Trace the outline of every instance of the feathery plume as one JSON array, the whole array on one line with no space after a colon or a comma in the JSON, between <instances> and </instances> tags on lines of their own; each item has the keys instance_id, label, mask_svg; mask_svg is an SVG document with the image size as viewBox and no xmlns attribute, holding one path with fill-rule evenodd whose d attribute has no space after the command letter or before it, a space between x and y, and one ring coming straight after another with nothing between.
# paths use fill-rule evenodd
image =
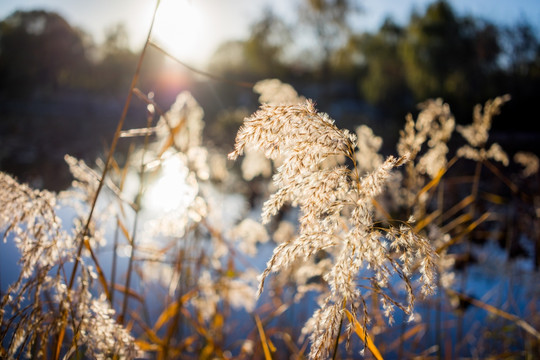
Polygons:
<instances>
[{"instance_id":1,"label":"feathery plume","mask_svg":"<svg viewBox=\"0 0 540 360\"><path fill-rule=\"evenodd\" d=\"M473 120L472 124L465 126L457 126L457 130L466 140L468 144L461 147L457 152L457 156L462 157L476 161L481 161L491 159L501 162L504 166L508 166L509 160L507 155L499 144L495 143L486 151L486 146L489 136L489 131L491 127L493 116L498 115L503 104L510 100L510 95L503 95L487 101L483 107L479 104L475 106L473 113Z\"/></svg>"},{"instance_id":2,"label":"feathery plume","mask_svg":"<svg viewBox=\"0 0 540 360\"><path fill-rule=\"evenodd\" d=\"M514 161L519 164L523 166L524 168L521 175L525 178L533 175L538 173L540 160L535 154L528 152L517 152L514 156Z\"/></svg>"},{"instance_id":3,"label":"feathery plume","mask_svg":"<svg viewBox=\"0 0 540 360\"><path fill-rule=\"evenodd\" d=\"M282 158L282 164L272 179L277 190L264 204L262 214L263 222L267 222L287 203L300 208L300 223L299 234L282 242L275 248L266 268L260 277L259 294L263 291L265 279L273 272L286 271L298 263L305 263L321 252L328 254L332 259L322 276L328 288L321 306L306 324L303 333L310 334L311 344L310 359L323 358L327 356L340 329L344 309L348 307L353 314L357 314L356 303L365 303L365 295L359 290L360 272L365 271L372 274L365 277L369 288L383 299L389 299L384 291L394 273L400 275L405 281L408 294L408 305L399 307L408 314L412 313L414 298L410 277L410 269L417 260L421 262L421 278L424 294L432 293L434 286L436 254L428 242L409 228L405 230L383 229L375 225L373 200L382 193L392 170L409 160L409 152L398 158L390 157L360 179L358 168L350 169L343 165L323 166L323 160L333 156L342 156L350 159L354 164L357 157L363 155L356 153L356 136L336 127L333 120L326 114L317 112L312 102L308 100L304 104L286 105L275 105L263 104L257 112L245 120L237 135L234 151L229 154L229 159L236 159L247 147L262 150L268 159ZM369 320L368 311L364 308L365 323ZM367 130L361 129L362 137ZM389 246L392 241L397 244Z\"/></svg>"}]
</instances>

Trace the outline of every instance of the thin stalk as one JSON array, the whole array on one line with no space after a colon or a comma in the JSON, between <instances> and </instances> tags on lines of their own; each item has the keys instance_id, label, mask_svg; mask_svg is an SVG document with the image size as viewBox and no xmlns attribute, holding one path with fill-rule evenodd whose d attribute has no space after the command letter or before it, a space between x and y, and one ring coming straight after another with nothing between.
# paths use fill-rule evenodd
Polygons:
<instances>
[{"instance_id":1,"label":"thin stalk","mask_svg":"<svg viewBox=\"0 0 540 360\"><path fill-rule=\"evenodd\" d=\"M494 165L489 161L484 159L483 164L504 183L515 195L519 194L526 200L528 197L527 195L522 193L520 194L519 187L515 184L509 179Z\"/></svg>"},{"instance_id":2,"label":"thin stalk","mask_svg":"<svg viewBox=\"0 0 540 360\"><path fill-rule=\"evenodd\" d=\"M131 275L133 271L133 265L135 253L136 243L135 241L141 205L141 200L144 190L145 159L145 157L148 147L150 134L146 134L142 152L139 177L139 188L136 197L135 217L134 219L131 239L131 247L126 279L124 290L125 291L124 296L122 310L119 321L122 325L124 322L128 306L130 284L131 282ZM153 117L154 113L149 111L147 122L147 128L152 127Z\"/></svg>"},{"instance_id":3,"label":"thin stalk","mask_svg":"<svg viewBox=\"0 0 540 360\"><path fill-rule=\"evenodd\" d=\"M459 297L462 300L472 305L482 309L492 314L510 321L524 330L528 333L533 336L538 340L540 340L540 332L522 318L516 315L508 313L496 307L462 293L457 292L451 289L445 289L448 294Z\"/></svg>"},{"instance_id":4,"label":"thin stalk","mask_svg":"<svg viewBox=\"0 0 540 360\"><path fill-rule=\"evenodd\" d=\"M263 349L265 360L271 360L272 358L270 349L268 345L268 341L265 334L263 325L259 317L255 313L255 320L258 331L259 331L259 335Z\"/></svg>"},{"instance_id":5,"label":"thin stalk","mask_svg":"<svg viewBox=\"0 0 540 360\"><path fill-rule=\"evenodd\" d=\"M119 225L119 220L117 216L116 230L115 228L115 230L113 248L113 257L112 262L111 277L110 294L111 294L110 298L111 304L114 304L115 281L116 277L117 259L117 252L118 244L119 230L120 226Z\"/></svg>"},{"instance_id":6,"label":"thin stalk","mask_svg":"<svg viewBox=\"0 0 540 360\"><path fill-rule=\"evenodd\" d=\"M155 20L156 14L161 0L157 0L156 3L146 41L139 57L136 70L134 74L122 113L117 125L109 151L106 159L104 168L97 188L91 206L86 222L83 229L78 235L80 243L77 251L77 255L75 258L67 293L69 298L70 291L73 287L83 248L85 245L85 238L88 234L92 218L97 204L97 200L105 182L105 179L113 157L127 114L131 102L133 91L138 81L143 62L149 43ZM58 360L60 356L60 352L65 334L67 317L67 311L63 311L60 330L58 334L58 338L54 353L54 359ZM87 247L94 260L96 260L91 247L88 245ZM106 286L103 291L108 292Z\"/></svg>"},{"instance_id":7,"label":"thin stalk","mask_svg":"<svg viewBox=\"0 0 540 360\"><path fill-rule=\"evenodd\" d=\"M438 291L438 301L436 302L435 317L435 332L436 344L439 344L437 352L439 359L442 359L443 355L442 336L442 297L441 291ZM445 183L442 179L438 190L437 205L439 210L444 214L444 191ZM441 284L440 279L441 275L439 271L437 278L437 287L441 290ZM443 220L439 217L437 225L440 229L442 226Z\"/></svg>"},{"instance_id":8,"label":"thin stalk","mask_svg":"<svg viewBox=\"0 0 540 360\"><path fill-rule=\"evenodd\" d=\"M150 41L149 45L153 46L157 50L168 57L189 70L194 73L204 76L213 80L222 82L238 86L247 88L252 89L255 84L248 82L242 82L230 80L207 72L197 69L189 65L182 61L154 42Z\"/></svg>"},{"instance_id":9,"label":"thin stalk","mask_svg":"<svg viewBox=\"0 0 540 360\"><path fill-rule=\"evenodd\" d=\"M482 162L478 161L476 164L475 170L472 187L471 190L471 195L473 196L474 200L476 200L478 196L479 184L481 174L482 166ZM474 201L471 205L470 210L471 215L474 217L475 205Z\"/></svg>"},{"instance_id":10,"label":"thin stalk","mask_svg":"<svg viewBox=\"0 0 540 360\"><path fill-rule=\"evenodd\" d=\"M137 67L131 83L128 95L119 121L106 159L104 168L95 194L93 199L88 217L84 227L80 235L81 239L70 280L68 287L68 289L72 289L80 258L84 244L84 237L87 236L92 218L96 207L98 197L103 187L112 159L114 153L124 124L131 101L134 89L138 81L144 57L149 44L157 10L159 6L160 0L158 0L155 7L150 28L148 32L147 39L144 46L138 61ZM91 248L88 249L92 252Z\"/></svg>"},{"instance_id":11,"label":"thin stalk","mask_svg":"<svg viewBox=\"0 0 540 360\"><path fill-rule=\"evenodd\" d=\"M436 325L435 337L436 339L435 343L439 345L438 348L438 359L442 359L442 322L442 306L443 298L442 291L438 291L438 298L436 304L436 317L435 321ZM440 289L441 289L440 280L440 275L437 280Z\"/></svg>"},{"instance_id":12,"label":"thin stalk","mask_svg":"<svg viewBox=\"0 0 540 360\"><path fill-rule=\"evenodd\" d=\"M176 332L180 330L181 331L180 317L181 313L180 307L183 306L184 296L186 290L184 287L185 283L183 277L178 277L177 288L178 290L176 291L177 297L174 301L175 301L179 310L175 314L167 330L165 341L160 354L160 359L167 359L169 355L169 352L171 341ZM175 269L178 274L182 273L184 262L185 264L185 254L186 250L179 248L178 251L178 256L176 259ZM178 246L180 246L180 242L178 242ZM183 338L180 334L179 338Z\"/></svg>"},{"instance_id":13,"label":"thin stalk","mask_svg":"<svg viewBox=\"0 0 540 360\"><path fill-rule=\"evenodd\" d=\"M342 328L343 323L344 315L342 314L340 321L338 332L334 345L333 352L332 360L335 360L338 352L339 340Z\"/></svg>"}]
</instances>

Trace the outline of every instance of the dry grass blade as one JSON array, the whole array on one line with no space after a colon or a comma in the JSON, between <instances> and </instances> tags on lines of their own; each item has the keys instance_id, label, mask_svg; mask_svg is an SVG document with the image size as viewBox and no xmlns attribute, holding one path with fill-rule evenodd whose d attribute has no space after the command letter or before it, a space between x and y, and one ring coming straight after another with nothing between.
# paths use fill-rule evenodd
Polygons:
<instances>
[{"instance_id":1,"label":"dry grass blade","mask_svg":"<svg viewBox=\"0 0 540 360\"><path fill-rule=\"evenodd\" d=\"M448 242L439 247L436 251L436 252L440 254L441 253L449 247L454 244L458 242L466 235L471 232L482 223L488 219L491 215L491 213L487 212L486 212L478 219L469 225L462 233L457 236L453 238Z\"/></svg>"},{"instance_id":2,"label":"dry grass blade","mask_svg":"<svg viewBox=\"0 0 540 360\"><path fill-rule=\"evenodd\" d=\"M142 340L135 340L135 342L139 348L143 351L148 352L158 352L160 348L160 346L156 344L147 342Z\"/></svg>"},{"instance_id":3,"label":"dry grass blade","mask_svg":"<svg viewBox=\"0 0 540 360\"><path fill-rule=\"evenodd\" d=\"M502 172L494 165L489 161L485 160L482 164L484 165L495 175L515 194L519 193L519 189L517 185L512 182L512 181L502 174Z\"/></svg>"},{"instance_id":4,"label":"dry grass blade","mask_svg":"<svg viewBox=\"0 0 540 360\"><path fill-rule=\"evenodd\" d=\"M448 233L454 229L458 226L464 223L472 220L471 214L467 213L461 215L450 222L441 228L440 231L443 233Z\"/></svg>"},{"instance_id":5,"label":"dry grass blade","mask_svg":"<svg viewBox=\"0 0 540 360\"><path fill-rule=\"evenodd\" d=\"M299 360L304 358L303 355L303 350L299 348L298 347L291 335L287 332L283 332L275 334L280 337L283 341L291 354L291 358L297 359Z\"/></svg>"},{"instance_id":6,"label":"dry grass blade","mask_svg":"<svg viewBox=\"0 0 540 360\"><path fill-rule=\"evenodd\" d=\"M503 205L508 202L507 201L505 198L499 195L491 193L482 193L481 196L484 199L494 204L499 205Z\"/></svg>"},{"instance_id":7,"label":"dry grass blade","mask_svg":"<svg viewBox=\"0 0 540 360\"><path fill-rule=\"evenodd\" d=\"M383 357L369 335L365 332L363 327L349 311L345 308L345 313L347 316L350 323L351 321L354 325L354 330L360 339L365 342L365 344L377 360L383 360Z\"/></svg>"},{"instance_id":8,"label":"dry grass blade","mask_svg":"<svg viewBox=\"0 0 540 360\"><path fill-rule=\"evenodd\" d=\"M144 333L148 338L150 342L160 347L160 348L164 346L164 341L157 335L155 331L148 327L148 326L145 321L143 321L140 317L138 313L132 311L131 316L131 317L135 323L141 327L144 332Z\"/></svg>"},{"instance_id":9,"label":"dry grass blade","mask_svg":"<svg viewBox=\"0 0 540 360\"><path fill-rule=\"evenodd\" d=\"M184 115L180 120L176 126L172 127L169 125L169 121L167 121L167 126L169 126L169 134L167 139L163 144L162 148L161 149L158 153L158 157L161 158L169 148L174 147L175 147L175 137L180 131L184 126L186 123L187 119Z\"/></svg>"},{"instance_id":10,"label":"dry grass blade","mask_svg":"<svg viewBox=\"0 0 540 360\"><path fill-rule=\"evenodd\" d=\"M422 336L428 326L424 323L419 323L408 330L397 339L388 346L387 350L391 350L396 348L402 343L406 341L414 336L418 334L422 334L419 336Z\"/></svg>"},{"instance_id":11,"label":"dry grass blade","mask_svg":"<svg viewBox=\"0 0 540 360\"><path fill-rule=\"evenodd\" d=\"M376 199L372 199L372 203L376 209L376 210L380 212L386 220L392 220L392 217L383 207Z\"/></svg>"},{"instance_id":12,"label":"dry grass blade","mask_svg":"<svg viewBox=\"0 0 540 360\"><path fill-rule=\"evenodd\" d=\"M126 289L125 286L116 283L115 285L114 283L114 290L127 294L131 297L144 304L145 300L143 297L132 289Z\"/></svg>"},{"instance_id":13,"label":"dry grass blade","mask_svg":"<svg viewBox=\"0 0 540 360\"><path fill-rule=\"evenodd\" d=\"M441 211L440 210L436 210L424 218L423 218L418 222L414 228L415 232L418 232L430 224L434 220L439 216L441 215Z\"/></svg>"},{"instance_id":14,"label":"dry grass blade","mask_svg":"<svg viewBox=\"0 0 540 360\"><path fill-rule=\"evenodd\" d=\"M416 198L417 199L418 199L425 193L435 186L439 184L441 180L444 175L457 160L456 156L448 162L446 167L442 169L440 169L436 176L417 193Z\"/></svg>"},{"instance_id":15,"label":"dry grass blade","mask_svg":"<svg viewBox=\"0 0 540 360\"><path fill-rule=\"evenodd\" d=\"M262 344L265 357L266 360L272 360L271 352L277 351L276 350L272 343L267 340L261 321L258 315L254 315L259 334L260 339Z\"/></svg>"},{"instance_id":16,"label":"dry grass blade","mask_svg":"<svg viewBox=\"0 0 540 360\"><path fill-rule=\"evenodd\" d=\"M197 293L196 290L192 290L179 298L179 300L172 303L166 308L163 311L158 318L158 319L154 325L154 329L153 331L157 332L164 324L179 313L182 307L182 305Z\"/></svg>"},{"instance_id":17,"label":"dry grass blade","mask_svg":"<svg viewBox=\"0 0 540 360\"><path fill-rule=\"evenodd\" d=\"M89 251L95 267L98 274L98 279L102 286L104 292L108 300L109 298L110 301L110 293L108 289L108 283L103 270L99 263L94 251L92 249L90 243L86 238L84 242L84 243L87 250Z\"/></svg>"},{"instance_id":18,"label":"dry grass blade","mask_svg":"<svg viewBox=\"0 0 540 360\"><path fill-rule=\"evenodd\" d=\"M462 210L468 206L475 200L473 196L469 195L463 199L457 204L445 212L442 216L441 220L444 221L448 220L450 218L456 214L461 210Z\"/></svg>"},{"instance_id":19,"label":"dry grass blade","mask_svg":"<svg viewBox=\"0 0 540 360\"><path fill-rule=\"evenodd\" d=\"M67 319L67 313L65 313L66 315L63 317L62 322L62 327L61 327L58 335L57 342L55 348L54 358L57 360L59 359L63 342L64 336L65 336Z\"/></svg>"},{"instance_id":20,"label":"dry grass blade","mask_svg":"<svg viewBox=\"0 0 540 360\"><path fill-rule=\"evenodd\" d=\"M136 137L153 135L156 131L156 127L153 127L149 128L140 128L125 130L121 132L120 137L123 138Z\"/></svg>"},{"instance_id":21,"label":"dry grass blade","mask_svg":"<svg viewBox=\"0 0 540 360\"><path fill-rule=\"evenodd\" d=\"M462 300L467 302L475 306L483 309L495 315L511 321L533 336L540 340L540 332L533 327L519 316L508 313L492 305L483 302L479 300L466 295L455 291L451 289L446 289L447 292L454 296L458 297Z\"/></svg>"},{"instance_id":22,"label":"dry grass blade","mask_svg":"<svg viewBox=\"0 0 540 360\"><path fill-rule=\"evenodd\" d=\"M134 246L132 238L128 230L121 220L118 217L117 222L117 223L123 234L126 239L129 242L130 246Z\"/></svg>"}]
</instances>

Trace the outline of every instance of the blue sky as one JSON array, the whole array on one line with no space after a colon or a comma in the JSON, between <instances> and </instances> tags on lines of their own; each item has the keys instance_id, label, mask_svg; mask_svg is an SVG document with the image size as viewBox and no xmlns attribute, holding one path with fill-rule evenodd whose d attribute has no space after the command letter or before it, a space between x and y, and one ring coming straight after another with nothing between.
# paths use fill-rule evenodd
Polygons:
<instances>
[{"instance_id":1,"label":"blue sky","mask_svg":"<svg viewBox=\"0 0 540 360\"><path fill-rule=\"evenodd\" d=\"M91 34L99 42L104 38L105 29L121 22L125 24L129 32L131 43L134 48L140 47L144 40L149 24L155 1L151 0L2 0L0 4L0 18L4 18L17 9L25 10L38 8L56 11L66 18L71 24L79 27ZM185 45L178 46L187 50L183 53L177 54L192 62L202 62L211 55L217 46L225 40L242 38L246 35L249 27L262 13L268 7L274 7L276 12L286 17L292 12L295 1L287 0L173 0L175 1L187 1L199 11L202 24L189 37L196 42L196 51ZM449 2L460 15L468 14L484 18L499 24L512 24L518 21L527 21L538 29L540 25L540 0L450 0ZM432 0L359 0L365 11L358 22L361 30L376 30L386 16L390 16L399 23L406 23L412 10L423 11ZM166 17L172 15L164 10L161 16ZM179 34L176 40L183 36ZM182 21L190 21L189 18Z\"/></svg>"}]
</instances>

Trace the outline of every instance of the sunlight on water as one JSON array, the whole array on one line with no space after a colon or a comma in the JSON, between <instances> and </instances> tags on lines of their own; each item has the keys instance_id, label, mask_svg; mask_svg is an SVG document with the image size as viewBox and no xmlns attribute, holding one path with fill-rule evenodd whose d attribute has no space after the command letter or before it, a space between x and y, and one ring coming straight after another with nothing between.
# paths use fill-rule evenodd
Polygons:
<instances>
[{"instance_id":1,"label":"sunlight on water","mask_svg":"<svg viewBox=\"0 0 540 360\"><path fill-rule=\"evenodd\" d=\"M160 172L157 179L149 185L144 196L144 205L149 211L156 212L168 212L174 210L185 211L194 200L197 193L197 187L193 180L188 177L189 171L179 156L174 156L165 160L162 164Z\"/></svg>"}]
</instances>

